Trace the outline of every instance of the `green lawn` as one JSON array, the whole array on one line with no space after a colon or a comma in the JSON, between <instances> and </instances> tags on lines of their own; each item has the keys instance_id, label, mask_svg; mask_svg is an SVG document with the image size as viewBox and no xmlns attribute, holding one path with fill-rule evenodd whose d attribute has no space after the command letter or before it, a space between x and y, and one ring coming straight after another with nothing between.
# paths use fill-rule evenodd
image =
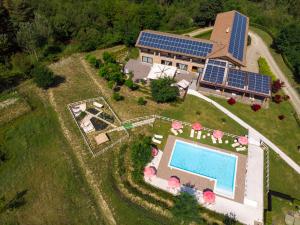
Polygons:
<instances>
[{"instance_id":1,"label":"green lawn","mask_svg":"<svg viewBox=\"0 0 300 225\"><path fill-rule=\"evenodd\" d=\"M198 35L194 36L196 38L205 39L209 40L211 36L212 32L212 30L208 30L210 31L207 31Z\"/></svg>"},{"instance_id":2,"label":"green lawn","mask_svg":"<svg viewBox=\"0 0 300 225\"><path fill-rule=\"evenodd\" d=\"M29 91L30 87L26 84L22 89L25 93L30 104L33 106L34 110L2 126L0 130L0 143L3 147L8 155L8 160L0 165L0 197L4 195L7 202L15 196L17 192L26 192L24 205L12 211L0 213L0 224L29 224L33 225L48 224L98 224L104 224L100 216L94 216L99 212L90 194L89 188L86 184L71 154L70 147L64 138L59 126L56 115L49 105L41 100L36 93ZM16 106L15 110L19 110Z\"/></svg>"}]
</instances>

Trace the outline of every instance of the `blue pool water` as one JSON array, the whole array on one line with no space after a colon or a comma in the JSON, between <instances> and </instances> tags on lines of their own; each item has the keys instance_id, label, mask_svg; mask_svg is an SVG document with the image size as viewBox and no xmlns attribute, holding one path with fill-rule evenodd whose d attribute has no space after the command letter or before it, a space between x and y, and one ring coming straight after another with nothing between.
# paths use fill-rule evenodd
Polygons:
<instances>
[{"instance_id":1,"label":"blue pool water","mask_svg":"<svg viewBox=\"0 0 300 225\"><path fill-rule=\"evenodd\" d=\"M217 191L229 194L233 194L234 190L235 177L235 173L237 160L236 156L209 149L205 147L191 144L176 140L171 159L169 165L173 167L193 173L199 175L214 179L216 180L216 191Z\"/></svg>"}]
</instances>

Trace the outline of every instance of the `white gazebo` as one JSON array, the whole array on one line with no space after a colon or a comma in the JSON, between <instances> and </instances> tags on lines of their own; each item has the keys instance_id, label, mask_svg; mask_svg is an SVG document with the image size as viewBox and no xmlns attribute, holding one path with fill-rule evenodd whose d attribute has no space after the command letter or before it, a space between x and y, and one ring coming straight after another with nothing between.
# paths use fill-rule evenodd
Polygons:
<instances>
[{"instance_id":1,"label":"white gazebo","mask_svg":"<svg viewBox=\"0 0 300 225\"><path fill-rule=\"evenodd\" d=\"M174 78L175 74L176 74L177 68L173 66L164 65L160 64L154 63L147 77L147 79L151 79L153 80L161 78L169 77L170 78Z\"/></svg>"}]
</instances>

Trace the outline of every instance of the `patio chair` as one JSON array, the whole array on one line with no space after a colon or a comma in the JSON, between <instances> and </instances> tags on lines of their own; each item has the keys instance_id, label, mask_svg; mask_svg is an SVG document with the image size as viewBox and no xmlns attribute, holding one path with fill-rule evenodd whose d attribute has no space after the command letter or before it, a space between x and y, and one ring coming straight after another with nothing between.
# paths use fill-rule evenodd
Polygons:
<instances>
[{"instance_id":1,"label":"patio chair","mask_svg":"<svg viewBox=\"0 0 300 225\"><path fill-rule=\"evenodd\" d=\"M163 137L163 135L159 135L155 134L154 137L158 139L162 139Z\"/></svg>"},{"instance_id":2,"label":"patio chair","mask_svg":"<svg viewBox=\"0 0 300 225\"><path fill-rule=\"evenodd\" d=\"M237 150L238 152L241 151L245 151L246 149L245 145L244 147L240 147L236 148L236 152Z\"/></svg>"},{"instance_id":3,"label":"patio chair","mask_svg":"<svg viewBox=\"0 0 300 225\"><path fill-rule=\"evenodd\" d=\"M184 130L180 129L177 131L181 134L184 132L182 131Z\"/></svg>"},{"instance_id":4,"label":"patio chair","mask_svg":"<svg viewBox=\"0 0 300 225\"><path fill-rule=\"evenodd\" d=\"M153 137L152 140L153 143L157 144L161 144L161 141L156 139Z\"/></svg>"},{"instance_id":5,"label":"patio chair","mask_svg":"<svg viewBox=\"0 0 300 225\"><path fill-rule=\"evenodd\" d=\"M220 144L224 143L223 142L221 138L218 138L218 143Z\"/></svg>"},{"instance_id":6,"label":"patio chair","mask_svg":"<svg viewBox=\"0 0 300 225\"><path fill-rule=\"evenodd\" d=\"M176 137L178 134L178 132L173 128L171 128L170 130Z\"/></svg>"},{"instance_id":7,"label":"patio chair","mask_svg":"<svg viewBox=\"0 0 300 225\"><path fill-rule=\"evenodd\" d=\"M216 138L212 137L214 136L212 134L211 137L213 144L215 144L217 143L216 140L217 142Z\"/></svg>"},{"instance_id":8,"label":"patio chair","mask_svg":"<svg viewBox=\"0 0 300 225\"><path fill-rule=\"evenodd\" d=\"M194 138L194 136L195 130L193 129L191 129L190 137L193 138Z\"/></svg>"},{"instance_id":9,"label":"patio chair","mask_svg":"<svg viewBox=\"0 0 300 225\"><path fill-rule=\"evenodd\" d=\"M239 146L240 144L237 142L233 143L231 146L234 148Z\"/></svg>"},{"instance_id":10,"label":"patio chair","mask_svg":"<svg viewBox=\"0 0 300 225\"><path fill-rule=\"evenodd\" d=\"M197 139L200 140L201 138L201 136L202 132L200 131L198 131L197 135Z\"/></svg>"}]
</instances>

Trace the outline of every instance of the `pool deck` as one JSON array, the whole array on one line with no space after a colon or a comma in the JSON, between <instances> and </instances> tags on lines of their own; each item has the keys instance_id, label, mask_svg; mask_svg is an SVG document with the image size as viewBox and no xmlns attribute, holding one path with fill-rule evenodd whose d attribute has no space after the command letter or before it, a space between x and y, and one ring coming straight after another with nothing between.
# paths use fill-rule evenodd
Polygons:
<instances>
[{"instance_id":1,"label":"pool deck","mask_svg":"<svg viewBox=\"0 0 300 225\"><path fill-rule=\"evenodd\" d=\"M240 203L244 203L245 185L245 180L246 168L247 156L242 154L224 150L213 146L209 146L198 142L195 142L182 138L171 135L169 135L158 167L157 172L157 177L166 180L168 180L170 176L178 176L180 179L182 184L188 184L188 186L192 186L201 191L208 188L214 190L215 181L210 179L193 174L179 170L175 168L171 168L168 166L174 145L176 140L179 140L198 145L207 147L221 152L228 153L234 155L238 157L237 163L237 167L235 185L235 190L234 199L228 198L235 201ZM220 195L221 197L226 198L224 195Z\"/></svg>"}]
</instances>

